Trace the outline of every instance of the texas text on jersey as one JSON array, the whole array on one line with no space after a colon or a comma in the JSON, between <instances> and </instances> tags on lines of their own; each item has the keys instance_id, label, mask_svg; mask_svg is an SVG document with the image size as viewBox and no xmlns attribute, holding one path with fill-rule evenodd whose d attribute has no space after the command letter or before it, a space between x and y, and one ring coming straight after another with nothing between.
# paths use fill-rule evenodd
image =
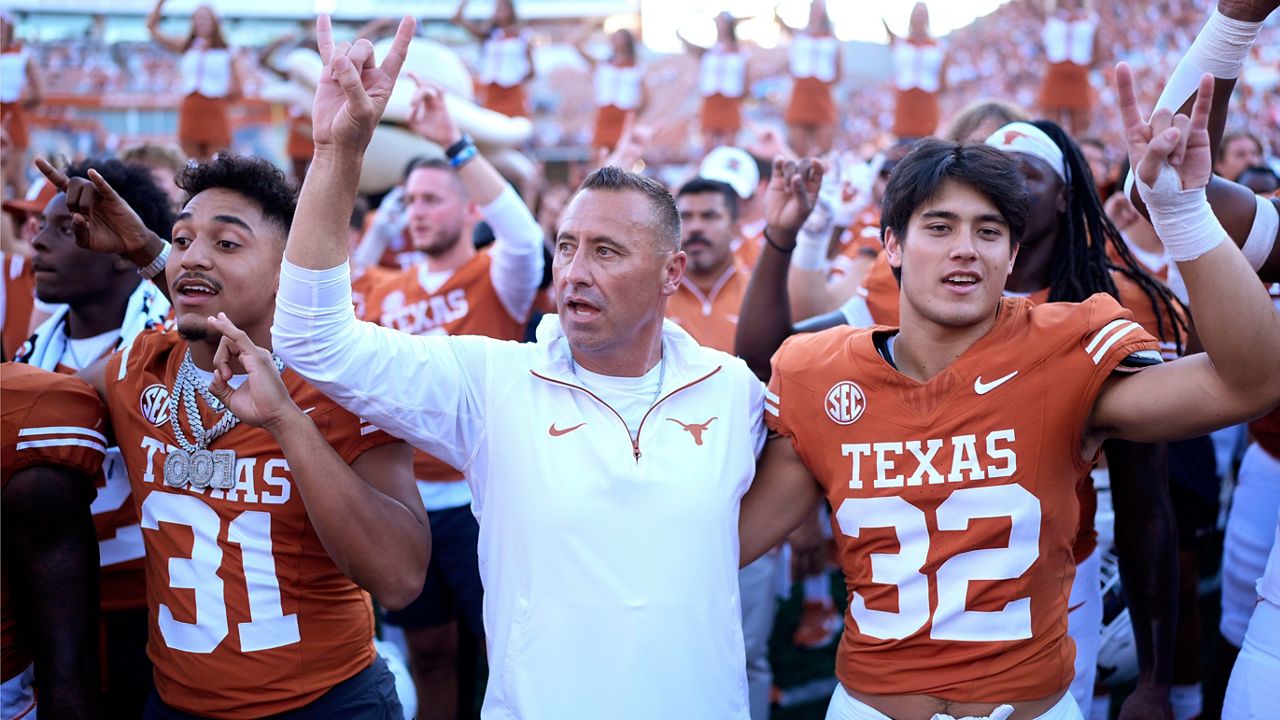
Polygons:
<instances>
[{"instance_id":1,"label":"texas text on jersey","mask_svg":"<svg viewBox=\"0 0 1280 720\"><path fill-rule=\"evenodd\" d=\"M211 443L209 450L234 450L234 488L225 489L166 486L164 473L166 457L179 447L170 419L175 406L186 438L194 436L183 404L171 405L168 400L188 346L175 332L155 328L139 335L131 349L111 357L105 369L108 407L141 518L146 551L150 638L147 652L155 664L155 688L165 704L188 713L229 718L259 717L300 708L372 663L374 622L369 596L336 568L315 533L280 447L266 430L239 424ZM395 440L337 406L287 368L282 376L292 398L311 418L338 454L349 464L367 450ZM202 423L211 428L218 418L201 404Z\"/></svg>"},{"instance_id":2,"label":"texas text on jersey","mask_svg":"<svg viewBox=\"0 0 1280 720\"><path fill-rule=\"evenodd\" d=\"M28 365L5 363L0 366L0 407L0 454L3 458L0 486L7 485L15 474L35 466L64 468L87 478L101 478L106 447L103 431L105 409L93 388L77 378L56 374ZM29 695L30 682L22 683L19 677L29 672L32 664L32 652L19 627L17 606L11 594L12 586L6 575L0 588L0 677L3 682L4 708L13 708L23 694ZM87 488L86 505L92 491Z\"/></svg>"},{"instance_id":3,"label":"texas text on jersey","mask_svg":"<svg viewBox=\"0 0 1280 720\"><path fill-rule=\"evenodd\" d=\"M1082 433L1102 383L1132 355L1158 362L1157 345L1110 296L1098 295L1081 304L1034 304L1023 298L1003 299L993 328L948 368L923 384L897 372L886 358L890 328L840 329L789 338L776 355L765 417L773 430L787 437L834 507L833 525L851 602L836 668L841 683L856 691L882 694L928 694L958 702L1031 700L1058 694L1071 682L1074 650L1066 632L1066 606L1075 566L1071 551L1077 528L1076 482L1093 460L1082 456Z\"/></svg>"}]
</instances>

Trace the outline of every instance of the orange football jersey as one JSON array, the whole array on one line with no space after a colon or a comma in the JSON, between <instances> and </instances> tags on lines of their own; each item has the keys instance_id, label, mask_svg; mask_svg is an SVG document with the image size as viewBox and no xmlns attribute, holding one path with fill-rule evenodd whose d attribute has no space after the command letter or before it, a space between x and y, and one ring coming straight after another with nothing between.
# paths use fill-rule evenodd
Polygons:
<instances>
[{"instance_id":1,"label":"orange football jersey","mask_svg":"<svg viewBox=\"0 0 1280 720\"><path fill-rule=\"evenodd\" d=\"M3 458L0 486L6 486L15 474L32 467L41 466L61 468L92 479L101 479L107 442L103 432L105 408L93 388L78 378L53 373L27 365L4 363L0 368L0 452ZM15 676L32 663L31 651L19 632L16 607L10 595L11 585L6 574L0 587L0 682Z\"/></svg>"},{"instance_id":2,"label":"orange football jersey","mask_svg":"<svg viewBox=\"0 0 1280 720\"><path fill-rule=\"evenodd\" d=\"M701 345L732 354L740 309L751 274L735 262L717 281L708 294L704 294L687 275L682 279L682 283L668 300L666 317L682 327Z\"/></svg>"},{"instance_id":3,"label":"orange football jersey","mask_svg":"<svg viewBox=\"0 0 1280 720\"><path fill-rule=\"evenodd\" d=\"M11 360L31 333L29 327L35 299L35 280L30 260L18 255L0 254L0 271L3 275L3 327L0 339L0 361Z\"/></svg>"},{"instance_id":4,"label":"orange football jersey","mask_svg":"<svg viewBox=\"0 0 1280 720\"><path fill-rule=\"evenodd\" d=\"M1141 286L1121 272L1112 271L1112 279L1117 288L1121 305L1132 312L1133 318L1146 332L1159 339L1161 356L1167 360L1177 357L1178 350L1174 328L1174 319L1166 314L1159 323L1151 300ZM872 267L859 293L863 294L872 318L879 324L894 325L898 324L899 288L886 256L882 254ZM1082 561L1090 555L1096 547L1097 535L1095 525L1097 498L1090 475L1086 472L1079 481L1078 496L1081 513L1079 535L1074 546L1076 561ZM1030 294L1029 299L1036 303L1046 303L1049 297L1049 288ZM1185 347L1185 332L1182 340Z\"/></svg>"},{"instance_id":5,"label":"orange football jersey","mask_svg":"<svg viewBox=\"0 0 1280 720\"><path fill-rule=\"evenodd\" d=\"M435 291L428 291L421 275L426 273L425 264L394 273L366 291L364 319L386 327L417 335L481 335L502 340L522 340L524 336L524 319L512 318L498 296L490 274L492 259L489 253L482 251L457 270ZM441 482L461 480L465 475L443 461L415 448L414 473L417 480Z\"/></svg>"},{"instance_id":6,"label":"orange football jersey","mask_svg":"<svg viewBox=\"0 0 1280 720\"><path fill-rule=\"evenodd\" d=\"M177 442L170 423L168 397L188 345L173 331L153 329L138 335L130 349L111 357L105 369L108 406L115 434L127 467L145 543L149 625L148 655L154 664L155 688L166 704L185 712L214 717L255 718L300 708L372 663L374 620L369 596L336 568L316 534L281 449L267 431L240 423L208 447L236 452L236 486L232 490L175 488L163 484L164 461ZM288 368L282 376L293 400L306 412L339 455L350 464L367 450L395 440L337 406ZM217 417L201 402L204 427L212 427ZM180 417L186 437L193 437L184 412Z\"/></svg>"},{"instance_id":7,"label":"orange football jersey","mask_svg":"<svg viewBox=\"0 0 1280 720\"><path fill-rule=\"evenodd\" d=\"M1082 434L1100 388L1126 356L1158 346L1111 297L1098 294L1082 304L1035 304L1019 297L1002 300L994 327L946 369L924 384L897 372L875 347L874 335L893 333L893 328L843 328L789 338L774 358L765 416L771 429L787 437L834 507L833 528L849 594L849 610L837 660L837 676L845 686L861 692L884 694L925 693L956 701L1009 702L1047 697L1067 687L1073 675L1074 647L1066 634L1068 598L1075 567L1071 551L1077 528L1076 484L1092 462L1081 456Z\"/></svg>"}]
</instances>

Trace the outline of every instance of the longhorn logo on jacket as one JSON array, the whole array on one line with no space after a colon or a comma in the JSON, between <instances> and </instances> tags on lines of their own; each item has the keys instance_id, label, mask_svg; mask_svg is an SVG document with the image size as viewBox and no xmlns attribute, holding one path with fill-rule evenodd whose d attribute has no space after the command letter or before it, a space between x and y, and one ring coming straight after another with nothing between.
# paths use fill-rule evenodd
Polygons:
<instances>
[{"instance_id":1,"label":"longhorn logo on jacket","mask_svg":"<svg viewBox=\"0 0 1280 720\"><path fill-rule=\"evenodd\" d=\"M667 417L668 420L681 426L682 429L690 433L694 440L696 445L700 446L703 445L702 435L717 417L713 417L699 424L687 424L673 418Z\"/></svg>"}]
</instances>

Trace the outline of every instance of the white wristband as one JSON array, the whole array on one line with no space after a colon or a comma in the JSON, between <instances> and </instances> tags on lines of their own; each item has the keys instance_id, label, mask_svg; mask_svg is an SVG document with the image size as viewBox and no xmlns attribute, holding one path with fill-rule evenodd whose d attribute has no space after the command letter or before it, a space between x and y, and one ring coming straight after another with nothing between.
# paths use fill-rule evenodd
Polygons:
<instances>
[{"instance_id":1,"label":"white wristband","mask_svg":"<svg viewBox=\"0 0 1280 720\"><path fill-rule=\"evenodd\" d=\"M831 208L825 200L820 198L813 208L808 218L797 235L796 245L792 255L791 263L794 267L805 270L826 270L828 265L827 255L832 225L832 215Z\"/></svg>"},{"instance_id":2,"label":"white wristband","mask_svg":"<svg viewBox=\"0 0 1280 720\"><path fill-rule=\"evenodd\" d=\"M1185 57L1198 72L1210 72L1215 78L1232 79L1237 77L1259 33L1263 23L1237 20L1224 16L1215 8L1204 26L1193 42Z\"/></svg>"},{"instance_id":3,"label":"white wristband","mask_svg":"<svg viewBox=\"0 0 1280 720\"><path fill-rule=\"evenodd\" d=\"M1270 257L1275 245L1277 233L1280 228L1280 217L1273 200L1255 195L1257 204L1255 216L1250 233L1241 249L1253 269L1258 272Z\"/></svg>"},{"instance_id":4,"label":"white wristband","mask_svg":"<svg viewBox=\"0 0 1280 720\"><path fill-rule=\"evenodd\" d=\"M171 242L161 240L163 244L159 254L147 266L138 268L137 273L145 279L151 280L164 271L171 251Z\"/></svg>"},{"instance_id":5,"label":"white wristband","mask_svg":"<svg viewBox=\"0 0 1280 720\"><path fill-rule=\"evenodd\" d=\"M1149 210L1151 221L1169 256L1176 262L1185 262L1197 259L1227 239L1227 234L1213 213L1203 187L1184 190L1176 170L1169 165L1163 164L1153 186L1149 186L1139 177L1136 182L1139 194Z\"/></svg>"}]
</instances>

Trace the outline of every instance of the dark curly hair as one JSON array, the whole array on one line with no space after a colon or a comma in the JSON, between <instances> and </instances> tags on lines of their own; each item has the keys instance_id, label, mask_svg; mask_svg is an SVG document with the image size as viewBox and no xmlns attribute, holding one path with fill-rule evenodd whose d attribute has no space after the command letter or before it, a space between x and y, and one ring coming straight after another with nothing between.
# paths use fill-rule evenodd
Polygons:
<instances>
[{"instance_id":1,"label":"dark curly hair","mask_svg":"<svg viewBox=\"0 0 1280 720\"><path fill-rule=\"evenodd\" d=\"M1184 353L1189 331L1190 312L1165 285L1145 271L1135 258L1118 230L1104 212L1088 163L1076 142L1057 124L1047 120L1037 120L1030 123L1045 132L1063 152L1068 179L1065 190L1066 211L1062 213L1050 277L1049 302L1081 302L1096 293L1106 293L1120 299L1112 273L1118 272L1134 282L1146 295L1156 317L1157 333L1162 337L1172 337L1179 354ZM1118 262L1108 257L1108 248L1113 250Z\"/></svg>"},{"instance_id":2,"label":"dark curly hair","mask_svg":"<svg viewBox=\"0 0 1280 720\"><path fill-rule=\"evenodd\" d=\"M190 163L175 179L176 184L188 194L188 200L206 190L220 188L236 192L259 205L265 218L277 225L283 238L287 238L297 206L297 191L279 168L264 159L250 156L220 155L214 159L201 163Z\"/></svg>"},{"instance_id":3,"label":"dark curly hair","mask_svg":"<svg viewBox=\"0 0 1280 720\"><path fill-rule=\"evenodd\" d=\"M139 164L123 162L115 159L84 160L63 170L69 178L88 178L88 169L95 169L139 217L147 228L161 238L169 238L175 216L169 199L164 191L155 181L148 168Z\"/></svg>"}]
</instances>

